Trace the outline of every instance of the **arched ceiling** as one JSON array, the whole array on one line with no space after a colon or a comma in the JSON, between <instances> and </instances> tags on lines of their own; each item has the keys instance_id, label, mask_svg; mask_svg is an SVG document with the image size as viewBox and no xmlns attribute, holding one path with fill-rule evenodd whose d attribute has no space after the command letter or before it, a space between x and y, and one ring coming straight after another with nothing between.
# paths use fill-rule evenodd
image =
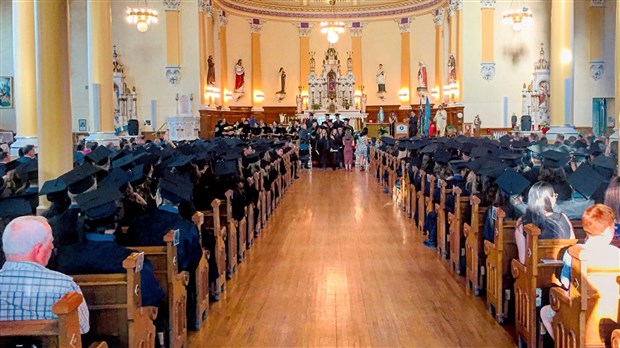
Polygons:
<instances>
[{"instance_id":1,"label":"arched ceiling","mask_svg":"<svg viewBox=\"0 0 620 348\"><path fill-rule=\"evenodd\" d=\"M445 4L449 0L337 0L335 5L331 6L328 0L213 0L218 6L232 13L246 17L259 18L266 18L274 20L297 22L302 21L317 21L336 18L345 21L357 20L362 21L380 20L394 18L410 17L428 13Z\"/></svg>"}]
</instances>

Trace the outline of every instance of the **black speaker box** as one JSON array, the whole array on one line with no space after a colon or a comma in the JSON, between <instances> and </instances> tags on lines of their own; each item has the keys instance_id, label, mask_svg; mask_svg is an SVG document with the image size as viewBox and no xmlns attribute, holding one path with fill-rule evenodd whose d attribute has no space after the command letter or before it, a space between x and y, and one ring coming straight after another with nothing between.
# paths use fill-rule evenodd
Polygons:
<instances>
[{"instance_id":1,"label":"black speaker box","mask_svg":"<svg viewBox=\"0 0 620 348\"><path fill-rule=\"evenodd\" d=\"M521 131L531 131L532 124L531 117L532 116L527 115L523 115L521 118Z\"/></svg>"},{"instance_id":2,"label":"black speaker box","mask_svg":"<svg viewBox=\"0 0 620 348\"><path fill-rule=\"evenodd\" d=\"M128 126L127 131L128 129L128 135L132 136L136 136L139 135L139 121L135 119L131 119L129 120L128 121Z\"/></svg>"}]
</instances>

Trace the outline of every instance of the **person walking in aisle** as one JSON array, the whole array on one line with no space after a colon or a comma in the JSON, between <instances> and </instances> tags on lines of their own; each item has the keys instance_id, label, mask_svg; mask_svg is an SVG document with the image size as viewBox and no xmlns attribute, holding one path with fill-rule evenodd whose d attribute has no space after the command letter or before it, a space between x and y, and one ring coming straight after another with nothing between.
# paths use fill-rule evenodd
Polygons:
<instances>
[{"instance_id":1,"label":"person walking in aisle","mask_svg":"<svg viewBox=\"0 0 620 348\"><path fill-rule=\"evenodd\" d=\"M344 137L343 138L343 143L344 151L343 149L345 171L352 171L353 161L353 147L354 139L350 131L351 130L347 130Z\"/></svg>"},{"instance_id":2,"label":"person walking in aisle","mask_svg":"<svg viewBox=\"0 0 620 348\"><path fill-rule=\"evenodd\" d=\"M360 133L356 144L356 148L355 153L358 158L358 160L360 167L360 171L364 171L366 168L366 160L368 153L368 136L367 138L368 130L365 126Z\"/></svg>"}]
</instances>

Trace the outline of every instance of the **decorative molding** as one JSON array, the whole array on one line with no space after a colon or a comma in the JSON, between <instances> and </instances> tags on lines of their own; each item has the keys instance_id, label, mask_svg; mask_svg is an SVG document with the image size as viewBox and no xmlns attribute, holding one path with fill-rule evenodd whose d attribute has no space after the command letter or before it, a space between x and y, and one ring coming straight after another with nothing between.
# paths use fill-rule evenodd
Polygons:
<instances>
[{"instance_id":1,"label":"decorative molding","mask_svg":"<svg viewBox=\"0 0 620 348\"><path fill-rule=\"evenodd\" d=\"M253 23L251 19L250 21L250 27L251 33L260 33L261 30L264 22L262 21L259 23Z\"/></svg>"},{"instance_id":2,"label":"decorative molding","mask_svg":"<svg viewBox=\"0 0 620 348\"><path fill-rule=\"evenodd\" d=\"M444 8L439 8L433 12L433 21L437 27L443 25Z\"/></svg>"},{"instance_id":3,"label":"decorative molding","mask_svg":"<svg viewBox=\"0 0 620 348\"><path fill-rule=\"evenodd\" d=\"M449 6L453 7L455 10L460 11L463 9L463 1L461 0L450 0L450 4Z\"/></svg>"},{"instance_id":4,"label":"decorative molding","mask_svg":"<svg viewBox=\"0 0 620 348\"><path fill-rule=\"evenodd\" d=\"M308 22L299 22L297 23L292 23L298 30L300 38L301 37L309 37L311 33L314 23Z\"/></svg>"},{"instance_id":5,"label":"decorative molding","mask_svg":"<svg viewBox=\"0 0 620 348\"><path fill-rule=\"evenodd\" d=\"M362 36L363 28L366 24L365 22L349 22L348 25L349 32L352 37L358 37Z\"/></svg>"},{"instance_id":6,"label":"decorative molding","mask_svg":"<svg viewBox=\"0 0 620 348\"><path fill-rule=\"evenodd\" d=\"M228 23L228 18L227 13L223 10L219 9L218 12L218 26L221 27L225 27Z\"/></svg>"},{"instance_id":7,"label":"decorative molding","mask_svg":"<svg viewBox=\"0 0 620 348\"><path fill-rule=\"evenodd\" d=\"M589 70L592 78L596 81L600 80L603 74L604 74L605 66L605 62L603 61L590 61L590 66Z\"/></svg>"},{"instance_id":8,"label":"decorative molding","mask_svg":"<svg viewBox=\"0 0 620 348\"><path fill-rule=\"evenodd\" d=\"M496 0L481 0L481 7L484 9L495 9Z\"/></svg>"},{"instance_id":9,"label":"decorative molding","mask_svg":"<svg viewBox=\"0 0 620 348\"><path fill-rule=\"evenodd\" d=\"M211 0L198 0L197 5L198 3L198 6L199 12L204 13L209 17L213 17L213 9L212 5Z\"/></svg>"},{"instance_id":10,"label":"decorative molding","mask_svg":"<svg viewBox=\"0 0 620 348\"><path fill-rule=\"evenodd\" d=\"M604 7L604 0L591 0L590 6L593 7Z\"/></svg>"},{"instance_id":11,"label":"decorative molding","mask_svg":"<svg viewBox=\"0 0 620 348\"><path fill-rule=\"evenodd\" d=\"M492 80L495 74L495 63L493 62L482 62L481 65L481 76L482 76L484 80L488 81Z\"/></svg>"},{"instance_id":12,"label":"decorative molding","mask_svg":"<svg viewBox=\"0 0 620 348\"><path fill-rule=\"evenodd\" d=\"M412 20L413 22L413 17L407 17L403 18L394 20L398 25L400 32L401 33L405 33L410 31L410 27Z\"/></svg>"},{"instance_id":13,"label":"decorative molding","mask_svg":"<svg viewBox=\"0 0 620 348\"><path fill-rule=\"evenodd\" d=\"M166 71L166 77L171 84L175 85L179 83L181 78L180 66L167 66L165 67Z\"/></svg>"},{"instance_id":14,"label":"decorative molding","mask_svg":"<svg viewBox=\"0 0 620 348\"><path fill-rule=\"evenodd\" d=\"M164 0L164 7L166 11L178 11L179 9L180 4L181 0Z\"/></svg>"}]
</instances>

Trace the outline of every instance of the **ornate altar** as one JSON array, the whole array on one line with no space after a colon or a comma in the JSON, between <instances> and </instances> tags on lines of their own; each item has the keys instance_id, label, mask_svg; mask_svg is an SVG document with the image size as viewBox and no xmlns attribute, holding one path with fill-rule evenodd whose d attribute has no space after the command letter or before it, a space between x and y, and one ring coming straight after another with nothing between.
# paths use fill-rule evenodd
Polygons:
<instances>
[{"instance_id":1,"label":"ornate altar","mask_svg":"<svg viewBox=\"0 0 620 348\"><path fill-rule=\"evenodd\" d=\"M529 85L523 84L522 95L522 115L530 115L534 129L538 129L538 126L543 123L549 123L550 119L550 68L549 63L545 58L545 54L543 44L541 44L540 55L539 60L535 62L534 67L533 77Z\"/></svg>"},{"instance_id":2,"label":"ornate altar","mask_svg":"<svg viewBox=\"0 0 620 348\"><path fill-rule=\"evenodd\" d=\"M134 85L130 91L125 81L124 66L120 61L116 48L114 45L113 58L113 76L115 107L114 111L115 129L115 133L118 135L127 135L128 120L138 118L137 111L137 93Z\"/></svg>"},{"instance_id":3,"label":"ornate altar","mask_svg":"<svg viewBox=\"0 0 620 348\"><path fill-rule=\"evenodd\" d=\"M193 94L187 95L185 94L181 95L177 94L176 98L177 104L177 115L168 117L167 119L169 135L170 140L175 141L191 141L199 138L200 124L200 117L194 116L192 110Z\"/></svg>"},{"instance_id":4,"label":"ornate altar","mask_svg":"<svg viewBox=\"0 0 620 348\"><path fill-rule=\"evenodd\" d=\"M347 58L347 70L344 75L341 71L341 65L338 53L331 44L326 52L321 73L319 75L315 70L315 65L314 56L311 57L310 68L310 73L308 77L308 93L309 103L308 107L312 108L313 105L318 106L319 110L324 110L332 113L337 111L346 110L351 110L355 108L355 77L352 71L352 57Z\"/></svg>"}]
</instances>

